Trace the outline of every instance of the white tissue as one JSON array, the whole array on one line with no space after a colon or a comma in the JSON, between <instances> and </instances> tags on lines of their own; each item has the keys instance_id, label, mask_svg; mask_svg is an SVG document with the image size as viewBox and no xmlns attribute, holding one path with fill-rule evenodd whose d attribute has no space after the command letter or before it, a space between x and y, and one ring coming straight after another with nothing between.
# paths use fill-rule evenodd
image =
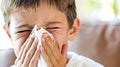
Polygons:
<instances>
[{"instance_id":1,"label":"white tissue","mask_svg":"<svg viewBox=\"0 0 120 67\"><path fill-rule=\"evenodd\" d=\"M54 41L53 35L51 34L47 31L41 27L40 30L37 30L37 26L35 26L32 31L32 33L34 33L37 38L38 38L39 42L37 49L41 46L42 42L41 44L41 38L43 34L43 33L47 33ZM47 65L42 56L43 55L40 55L40 59L38 61L38 67L47 67Z\"/></svg>"}]
</instances>

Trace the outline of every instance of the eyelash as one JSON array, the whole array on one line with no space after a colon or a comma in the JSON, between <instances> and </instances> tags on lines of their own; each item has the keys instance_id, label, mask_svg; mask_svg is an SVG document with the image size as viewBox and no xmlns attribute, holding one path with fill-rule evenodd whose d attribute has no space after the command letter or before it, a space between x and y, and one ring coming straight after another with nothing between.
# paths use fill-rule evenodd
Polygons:
<instances>
[{"instance_id":1,"label":"eyelash","mask_svg":"<svg viewBox=\"0 0 120 67\"><path fill-rule=\"evenodd\" d=\"M16 33L20 33L29 32L32 30L24 30L16 32Z\"/></svg>"},{"instance_id":2,"label":"eyelash","mask_svg":"<svg viewBox=\"0 0 120 67\"><path fill-rule=\"evenodd\" d=\"M45 28L48 29L59 29L59 27L47 27L49 28Z\"/></svg>"}]
</instances>

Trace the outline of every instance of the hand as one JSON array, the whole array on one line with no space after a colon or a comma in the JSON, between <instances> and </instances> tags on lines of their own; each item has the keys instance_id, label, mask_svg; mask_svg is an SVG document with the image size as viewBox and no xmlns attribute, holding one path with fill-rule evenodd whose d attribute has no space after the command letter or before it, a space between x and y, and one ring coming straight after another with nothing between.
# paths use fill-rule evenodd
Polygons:
<instances>
[{"instance_id":1,"label":"hand","mask_svg":"<svg viewBox=\"0 0 120 67\"><path fill-rule=\"evenodd\" d=\"M44 59L46 62L48 66L49 67L66 67L67 59L67 54L66 56L67 52L67 46L64 46L62 53L60 51L57 44L50 38L51 37L46 34L44 34L42 38L42 42L41 51L42 54Z\"/></svg>"},{"instance_id":2,"label":"hand","mask_svg":"<svg viewBox=\"0 0 120 67\"><path fill-rule=\"evenodd\" d=\"M17 57L17 58L15 62L15 66L18 67L37 67L37 63L40 55L40 48L37 49L38 41L37 37L36 39L34 33L32 36L30 36L22 46L18 56Z\"/></svg>"}]
</instances>

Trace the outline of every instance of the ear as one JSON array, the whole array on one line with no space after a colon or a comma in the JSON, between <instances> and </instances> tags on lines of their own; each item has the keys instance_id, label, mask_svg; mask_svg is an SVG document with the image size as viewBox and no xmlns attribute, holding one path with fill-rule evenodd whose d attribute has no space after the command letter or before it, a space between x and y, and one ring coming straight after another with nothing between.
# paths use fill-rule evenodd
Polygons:
<instances>
[{"instance_id":1,"label":"ear","mask_svg":"<svg viewBox=\"0 0 120 67\"><path fill-rule=\"evenodd\" d=\"M80 21L79 18L76 18L73 23L72 27L70 29L68 35L69 41L70 41L74 40L79 30L80 25Z\"/></svg>"},{"instance_id":2,"label":"ear","mask_svg":"<svg viewBox=\"0 0 120 67\"><path fill-rule=\"evenodd\" d=\"M11 36L9 31L6 25L3 25L3 28L6 33L11 40Z\"/></svg>"}]
</instances>

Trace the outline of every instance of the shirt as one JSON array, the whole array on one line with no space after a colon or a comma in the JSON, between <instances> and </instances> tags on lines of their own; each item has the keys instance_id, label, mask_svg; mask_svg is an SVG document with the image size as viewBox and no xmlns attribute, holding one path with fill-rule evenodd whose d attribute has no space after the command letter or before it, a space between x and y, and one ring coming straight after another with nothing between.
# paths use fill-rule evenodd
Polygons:
<instances>
[{"instance_id":1,"label":"shirt","mask_svg":"<svg viewBox=\"0 0 120 67\"><path fill-rule=\"evenodd\" d=\"M69 61L66 66L67 67L105 67L103 65L98 63L99 62L96 62L91 59L84 56L80 55L77 54L72 52L68 52L68 55L67 53L69 60Z\"/></svg>"}]
</instances>

